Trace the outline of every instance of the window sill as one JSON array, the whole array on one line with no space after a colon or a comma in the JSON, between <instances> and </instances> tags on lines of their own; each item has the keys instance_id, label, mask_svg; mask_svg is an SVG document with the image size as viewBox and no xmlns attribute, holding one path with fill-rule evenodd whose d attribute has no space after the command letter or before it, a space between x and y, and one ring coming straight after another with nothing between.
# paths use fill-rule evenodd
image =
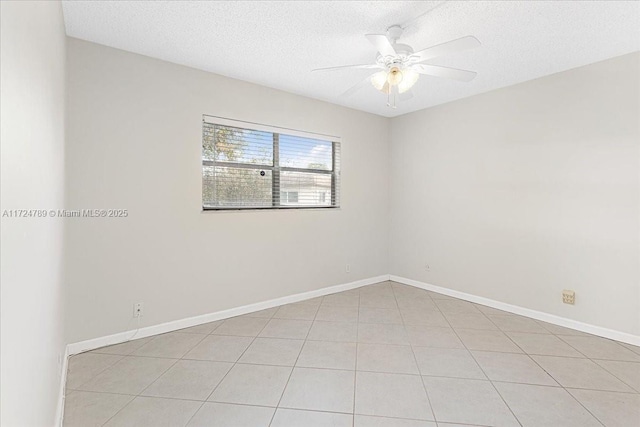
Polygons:
<instances>
[{"instance_id":1,"label":"window sill","mask_svg":"<svg viewBox=\"0 0 640 427\"><path fill-rule=\"evenodd\" d=\"M216 213L229 213L252 212L261 212L304 211L334 211L341 210L340 206L335 207L331 206L332 207L288 207L266 208L205 208L201 209L201 214Z\"/></svg>"}]
</instances>

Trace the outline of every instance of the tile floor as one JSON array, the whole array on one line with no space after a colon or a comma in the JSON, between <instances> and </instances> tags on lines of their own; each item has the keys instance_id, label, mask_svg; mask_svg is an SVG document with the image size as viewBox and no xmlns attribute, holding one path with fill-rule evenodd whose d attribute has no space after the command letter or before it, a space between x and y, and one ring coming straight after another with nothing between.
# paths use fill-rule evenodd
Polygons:
<instances>
[{"instance_id":1,"label":"tile floor","mask_svg":"<svg viewBox=\"0 0 640 427\"><path fill-rule=\"evenodd\" d=\"M69 362L64 427L81 426L300 427L329 426L335 427L574 426L640 426L640 348L624 344L392 282L385 282L357 289L96 350L71 357Z\"/></svg>"}]
</instances>

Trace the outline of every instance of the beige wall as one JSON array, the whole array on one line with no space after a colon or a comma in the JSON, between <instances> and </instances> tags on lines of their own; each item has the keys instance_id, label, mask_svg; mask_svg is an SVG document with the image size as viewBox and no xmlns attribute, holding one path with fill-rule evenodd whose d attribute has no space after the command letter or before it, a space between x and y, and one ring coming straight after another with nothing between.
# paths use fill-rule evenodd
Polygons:
<instances>
[{"instance_id":1,"label":"beige wall","mask_svg":"<svg viewBox=\"0 0 640 427\"><path fill-rule=\"evenodd\" d=\"M19 209L62 209L64 199L64 122L65 100L65 59L66 41L60 2L4 2L0 4L0 91L2 95L0 105L1 211ZM3 217L1 224L0 274L1 328L0 337L1 383L0 424L4 426L37 427L54 425L61 377L61 366L58 361L64 353L63 328L62 255L63 220L54 218L17 218Z\"/></svg>"},{"instance_id":2,"label":"beige wall","mask_svg":"<svg viewBox=\"0 0 640 427\"><path fill-rule=\"evenodd\" d=\"M640 334L639 247L640 232L638 54L632 54L388 120L314 100L78 40L69 39L67 175L68 208L128 208L128 219L72 219L67 226L66 267L68 343L124 331L135 326L131 316L134 301L146 304L142 327L389 273L629 333ZM201 114L206 114L343 136L342 208L338 210L201 213ZM562 305L559 292L566 287L577 291L577 305ZM352 273L345 273L345 263L352 265Z\"/></svg>"},{"instance_id":3,"label":"beige wall","mask_svg":"<svg viewBox=\"0 0 640 427\"><path fill-rule=\"evenodd\" d=\"M640 336L640 218L639 201L640 121L639 98L640 53L634 53L392 119L390 145L391 160L390 175L391 228L390 273ZM560 292L565 288L576 290L576 306L562 305Z\"/></svg>"},{"instance_id":4,"label":"beige wall","mask_svg":"<svg viewBox=\"0 0 640 427\"><path fill-rule=\"evenodd\" d=\"M68 311L68 343L117 333L133 327L132 312L135 301L145 303L142 326L153 325L388 273L388 119L79 40L69 39L67 174L68 208L118 208L130 210L127 219L69 219L66 250ZM342 137L342 201L340 210L221 212L201 213L201 114L207 114ZM351 264L351 273L344 272L346 263Z\"/></svg>"}]
</instances>

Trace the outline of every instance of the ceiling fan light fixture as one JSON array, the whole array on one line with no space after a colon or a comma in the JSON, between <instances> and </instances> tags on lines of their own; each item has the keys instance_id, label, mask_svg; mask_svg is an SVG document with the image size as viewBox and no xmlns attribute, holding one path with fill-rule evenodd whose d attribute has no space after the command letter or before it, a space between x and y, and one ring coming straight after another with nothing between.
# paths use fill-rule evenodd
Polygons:
<instances>
[{"instance_id":1,"label":"ceiling fan light fixture","mask_svg":"<svg viewBox=\"0 0 640 427\"><path fill-rule=\"evenodd\" d=\"M390 85L393 86L399 85L402 82L403 78L403 73L399 67L395 66L388 71L388 74L387 79Z\"/></svg>"},{"instance_id":2,"label":"ceiling fan light fixture","mask_svg":"<svg viewBox=\"0 0 640 427\"><path fill-rule=\"evenodd\" d=\"M385 94L389 94L393 86L397 86L400 93L401 93L409 89L415 82L418 74L414 71L409 69L402 70L400 67L394 66L389 69L374 74L371 78L371 83L376 89ZM405 74L408 70L409 74Z\"/></svg>"},{"instance_id":3,"label":"ceiling fan light fixture","mask_svg":"<svg viewBox=\"0 0 640 427\"><path fill-rule=\"evenodd\" d=\"M384 88L385 84L387 84L387 78L388 80L387 72L386 70L375 73L371 78L371 82L374 87L378 90L385 93Z\"/></svg>"},{"instance_id":4,"label":"ceiling fan light fixture","mask_svg":"<svg viewBox=\"0 0 640 427\"><path fill-rule=\"evenodd\" d=\"M399 93L403 93L407 91L413 87L418 80L420 74L414 70L410 68L405 68L402 73L403 75L402 81L398 85L398 89Z\"/></svg>"}]
</instances>

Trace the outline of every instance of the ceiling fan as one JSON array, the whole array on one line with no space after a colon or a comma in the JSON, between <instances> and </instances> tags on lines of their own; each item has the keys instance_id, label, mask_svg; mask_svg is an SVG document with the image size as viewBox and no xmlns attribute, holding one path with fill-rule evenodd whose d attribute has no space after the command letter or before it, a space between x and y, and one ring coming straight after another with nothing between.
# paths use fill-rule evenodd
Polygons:
<instances>
[{"instance_id":1,"label":"ceiling fan","mask_svg":"<svg viewBox=\"0 0 640 427\"><path fill-rule=\"evenodd\" d=\"M314 69L313 72L326 71L336 71L348 69L370 69L379 70L344 92L341 96L345 97L353 94L369 82L378 90L387 95L387 105L392 108L396 108L396 98L403 100L413 98L411 88L418 80L420 74L447 78L467 82L472 80L477 76L476 72L423 63L434 58L469 49L475 48L481 45L478 39L472 36L467 36L437 45L415 52L410 45L397 43L405 28L397 25L388 28L386 35L378 34L369 34L365 37L374 45L378 53L374 64L351 65Z\"/></svg>"}]
</instances>

